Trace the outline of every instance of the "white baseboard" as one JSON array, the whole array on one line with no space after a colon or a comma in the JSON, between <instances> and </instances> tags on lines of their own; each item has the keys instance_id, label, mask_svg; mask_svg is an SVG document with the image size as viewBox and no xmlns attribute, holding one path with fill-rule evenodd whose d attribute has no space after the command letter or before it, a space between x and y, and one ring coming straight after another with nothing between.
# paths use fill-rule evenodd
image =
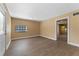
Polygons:
<instances>
[{"instance_id":1,"label":"white baseboard","mask_svg":"<svg viewBox=\"0 0 79 59\"><path fill-rule=\"evenodd\" d=\"M42 37L43 37L53 40L57 40L55 39L50 37L39 35Z\"/></svg>"},{"instance_id":2,"label":"white baseboard","mask_svg":"<svg viewBox=\"0 0 79 59\"><path fill-rule=\"evenodd\" d=\"M41 35L34 35L32 36L24 37L12 38L12 40L20 39L27 38L36 37Z\"/></svg>"},{"instance_id":3,"label":"white baseboard","mask_svg":"<svg viewBox=\"0 0 79 59\"><path fill-rule=\"evenodd\" d=\"M6 48L6 51L8 49L11 42L11 40L10 40Z\"/></svg>"},{"instance_id":4,"label":"white baseboard","mask_svg":"<svg viewBox=\"0 0 79 59\"><path fill-rule=\"evenodd\" d=\"M71 43L73 42L68 42L68 44L78 47L79 47L79 44Z\"/></svg>"}]
</instances>

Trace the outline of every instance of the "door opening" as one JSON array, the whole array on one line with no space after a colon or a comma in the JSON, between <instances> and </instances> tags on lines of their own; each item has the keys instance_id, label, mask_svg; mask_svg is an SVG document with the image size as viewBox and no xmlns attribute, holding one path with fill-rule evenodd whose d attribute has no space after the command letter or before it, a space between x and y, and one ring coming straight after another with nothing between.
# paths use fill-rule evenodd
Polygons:
<instances>
[{"instance_id":1,"label":"door opening","mask_svg":"<svg viewBox=\"0 0 79 59\"><path fill-rule=\"evenodd\" d=\"M57 21L56 22L56 26L57 24L56 29L56 35L57 33L56 37L57 35L57 40L63 41L67 42L68 38L67 39L68 35L68 26L67 28L68 24L67 22L69 21L66 19L61 19Z\"/></svg>"}]
</instances>

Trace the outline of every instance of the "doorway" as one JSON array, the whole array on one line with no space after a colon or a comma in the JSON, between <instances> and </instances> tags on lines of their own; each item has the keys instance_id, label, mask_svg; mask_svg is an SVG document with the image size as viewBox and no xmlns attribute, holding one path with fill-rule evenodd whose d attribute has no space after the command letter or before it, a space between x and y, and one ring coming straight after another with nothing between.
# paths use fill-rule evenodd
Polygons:
<instances>
[{"instance_id":1,"label":"doorway","mask_svg":"<svg viewBox=\"0 0 79 59\"><path fill-rule=\"evenodd\" d=\"M57 20L56 23L56 37L58 41L63 41L67 43L68 39L68 28L69 30L68 25L68 19L66 18L62 18L64 19Z\"/></svg>"}]
</instances>

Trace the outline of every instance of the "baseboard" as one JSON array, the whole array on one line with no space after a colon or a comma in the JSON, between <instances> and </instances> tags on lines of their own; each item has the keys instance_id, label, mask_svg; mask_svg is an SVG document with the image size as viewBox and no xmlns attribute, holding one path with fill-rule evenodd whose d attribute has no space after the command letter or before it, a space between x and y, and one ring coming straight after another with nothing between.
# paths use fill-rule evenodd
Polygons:
<instances>
[{"instance_id":1,"label":"baseboard","mask_svg":"<svg viewBox=\"0 0 79 59\"><path fill-rule=\"evenodd\" d=\"M71 43L73 42L68 42L68 44L78 47L79 47L79 44Z\"/></svg>"},{"instance_id":2,"label":"baseboard","mask_svg":"<svg viewBox=\"0 0 79 59\"><path fill-rule=\"evenodd\" d=\"M36 37L41 35L34 35L32 36L24 37L12 38L12 40L20 39L27 38Z\"/></svg>"},{"instance_id":3,"label":"baseboard","mask_svg":"<svg viewBox=\"0 0 79 59\"><path fill-rule=\"evenodd\" d=\"M49 37L41 35L39 36L44 37L52 40L56 40L56 39Z\"/></svg>"},{"instance_id":4,"label":"baseboard","mask_svg":"<svg viewBox=\"0 0 79 59\"><path fill-rule=\"evenodd\" d=\"M11 42L11 40L10 40L6 48L6 51L8 49Z\"/></svg>"}]
</instances>

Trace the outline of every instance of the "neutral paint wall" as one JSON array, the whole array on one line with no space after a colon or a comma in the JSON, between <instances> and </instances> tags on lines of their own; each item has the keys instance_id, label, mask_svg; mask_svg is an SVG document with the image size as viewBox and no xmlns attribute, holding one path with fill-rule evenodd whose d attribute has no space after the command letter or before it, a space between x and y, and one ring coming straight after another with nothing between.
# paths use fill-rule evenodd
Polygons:
<instances>
[{"instance_id":1,"label":"neutral paint wall","mask_svg":"<svg viewBox=\"0 0 79 59\"><path fill-rule=\"evenodd\" d=\"M36 36L40 35L40 22L28 20L27 18L27 20L16 18L12 18L11 25L12 23L11 28L12 26L12 32L11 30L12 34L11 32L12 36L11 35L12 39L16 38L25 37ZM28 31L24 32L16 32L15 28L16 30L16 25L20 25L18 24L22 25L20 24L25 25L26 25L28 29Z\"/></svg>"},{"instance_id":2,"label":"neutral paint wall","mask_svg":"<svg viewBox=\"0 0 79 59\"><path fill-rule=\"evenodd\" d=\"M9 44L11 41L11 18L8 11L6 6L4 5L6 4L0 4L0 6L1 6L5 16L6 28L5 27L6 31L6 41L5 39L6 50L8 48Z\"/></svg>"},{"instance_id":3,"label":"neutral paint wall","mask_svg":"<svg viewBox=\"0 0 79 59\"><path fill-rule=\"evenodd\" d=\"M79 35L78 37L79 33L79 24L78 26L79 22L79 15L73 16L73 13L78 11L79 13L79 10L75 10L75 11L68 13L67 13L63 15L52 18L45 21L41 22L41 36L43 36L49 38L53 38L55 41L56 39L55 33L56 35L55 30L55 22L58 18L59 19L66 17L69 17L69 34L70 32L69 37L69 43L68 41L69 45L71 43L79 46Z\"/></svg>"},{"instance_id":4,"label":"neutral paint wall","mask_svg":"<svg viewBox=\"0 0 79 59\"><path fill-rule=\"evenodd\" d=\"M55 20L51 19L53 20L49 19L51 20L42 21L40 25L41 27L40 26L41 31L40 29L41 32L40 33L42 34L40 35L48 38L54 38L55 34Z\"/></svg>"}]
</instances>

